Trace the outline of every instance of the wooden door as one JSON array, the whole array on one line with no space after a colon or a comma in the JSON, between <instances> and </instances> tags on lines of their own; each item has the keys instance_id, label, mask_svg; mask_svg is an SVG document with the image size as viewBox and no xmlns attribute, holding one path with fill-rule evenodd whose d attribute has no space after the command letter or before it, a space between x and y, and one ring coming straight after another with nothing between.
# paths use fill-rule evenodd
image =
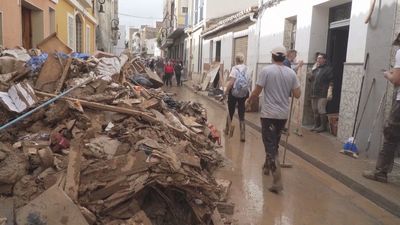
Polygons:
<instances>
[{"instance_id":1,"label":"wooden door","mask_svg":"<svg viewBox=\"0 0 400 225\"><path fill-rule=\"evenodd\" d=\"M22 7L22 39L23 47L26 49L31 49L32 47L32 28L31 24L32 21L31 16L31 12L29 9Z\"/></svg>"}]
</instances>

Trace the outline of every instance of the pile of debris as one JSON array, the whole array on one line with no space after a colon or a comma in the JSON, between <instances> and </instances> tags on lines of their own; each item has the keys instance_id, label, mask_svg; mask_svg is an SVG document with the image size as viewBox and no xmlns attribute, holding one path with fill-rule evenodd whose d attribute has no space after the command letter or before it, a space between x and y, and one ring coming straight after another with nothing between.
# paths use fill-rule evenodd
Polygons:
<instances>
[{"instance_id":1,"label":"pile of debris","mask_svg":"<svg viewBox=\"0 0 400 225\"><path fill-rule=\"evenodd\" d=\"M0 52L0 224L49 224L56 225L105 224L109 225L120 224L134 225L139 224L167 225L196 224L222 224L216 203L226 199L227 182L216 181L212 174L223 160L216 150L215 140L207 120L206 110L197 103L175 101L171 95L158 88L163 85L159 77L141 64L139 59L124 53L119 57L101 52L94 55L76 54L58 39L56 35L52 35L37 46L41 50L14 49Z\"/></svg>"}]
</instances>

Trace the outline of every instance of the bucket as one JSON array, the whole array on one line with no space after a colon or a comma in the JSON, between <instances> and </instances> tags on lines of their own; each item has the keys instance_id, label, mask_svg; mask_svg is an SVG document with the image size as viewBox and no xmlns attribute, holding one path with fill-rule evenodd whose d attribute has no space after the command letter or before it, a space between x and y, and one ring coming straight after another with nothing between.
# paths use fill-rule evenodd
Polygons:
<instances>
[{"instance_id":1,"label":"bucket","mask_svg":"<svg viewBox=\"0 0 400 225\"><path fill-rule=\"evenodd\" d=\"M329 127L330 133L335 136L337 136L338 126L339 114L328 114L327 117L328 115Z\"/></svg>"}]
</instances>

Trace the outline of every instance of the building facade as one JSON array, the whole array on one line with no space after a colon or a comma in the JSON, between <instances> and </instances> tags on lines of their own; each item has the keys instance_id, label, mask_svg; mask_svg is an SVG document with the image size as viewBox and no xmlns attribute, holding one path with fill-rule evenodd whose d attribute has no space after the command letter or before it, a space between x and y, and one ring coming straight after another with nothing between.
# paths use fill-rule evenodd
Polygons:
<instances>
[{"instance_id":1,"label":"building facade","mask_svg":"<svg viewBox=\"0 0 400 225\"><path fill-rule=\"evenodd\" d=\"M372 7L363 0L322 0L302 1L290 0L278 1L264 0L259 3L260 8L257 23L249 27L249 39L247 63L257 73L253 73L253 80L257 79L258 72L266 65L271 64L271 56L270 52L275 46L283 45L289 49L297 49L299 58L305 62L300 78L302 91L301 103L298 109L301 115L298 123L307 126L313 124L310 93L310 83L307 78L315 61L315 52L322 52L327 54L329 64L333 67L334 75L334 84L333 99L328 103L327 110L331 117L338 119L337 128L337 139L343 142L354 134L355 128L359 127L357 135L357 144L363 153L370 157L376 157L382 142L382 131L385 115L390 109L393 93L393 87L387 83L382 74L382 69L388 69L394 53L391 43L400 28L394 21L399 21L397 9L400 1L396 0L384 0ZM378 111L381 100L386 95L386 110ZM364 152L370 135L371 146L369 152ZM376 120L376 129L372 130L371 122ZM373 12L370 21L365 23L369 13ZM360 115L365 107L364 117ZM358 104L360 113L356 114ZM371 95L367 97L370 89Z\"/></svg>"},{"instance_id":2,"label":"building facade","mask_svg":"<svg viewBox=\"0 0 400 225\"><path fill-rule=\"evenodd\" d=\"M89 0L59 0L56 9L56 31L60 39L76 52L93 53L96 49L96 40L95 36L97 23L97 19L95 17L95 5Z\"/></svg>"},{"instance_id":3,"label":"building facade","mask_svg":"<svg viewBox=\"0 0 400 225\"><path fill-rule=\"evenodd\" d=\"M186 36L184 29L189 25L188 11L189 9L188 0L164 0L164 11L163 27L160 32L161 43L161 48L164 52L164 56L170 59L182 60L184 57L184 43Z\"/></svg>"},{"instance_id":4,"label":"building facade","mask_svg":"<svg viewBox=\"0 0 400 225\"><path fill-rule=\"evenodd\" d=\"M96 32L96 41L98 50L102 50L108 52L113 52L115 47L118 43L118 41L121 35L121 30L119 29L118 6L118 0L105 0L104 4L100 4L100 2L96 1L94 9L95 9L95 15L98 21Z\"/></svg>"},{"instance_id":5,"label":"building facade","mask_svg":"<svg viewBox=\"0 0 400 225\"><path fill-rule=\"evenodd\" d=\"M21 46L27 49L33 48L45 38L55 31L56 27L56 22L55 13L57 0L6 0L0 1L0 45L7 48L12 48L16 46Z\"/></svg>"},{"instance_id":6,"label":"building facade","mask_svg":"<svg viewBox=\"0 0 400 225\"><path fill-rule=\"evenodd\" d=\"M188 36L185 40L185 50L186 48L185 61L187 65L189 78L192 73L202 73L203 69L203 58L207 58L209 56L203 57L203 41L202 34L209 26L213 24L213 19L231 15L249 8L258 5L258 0L246 0L236 1L234 5L230 0L211 1L213 0L189 0L189 25L185 32Z\"/></svg>"}]
</instances>

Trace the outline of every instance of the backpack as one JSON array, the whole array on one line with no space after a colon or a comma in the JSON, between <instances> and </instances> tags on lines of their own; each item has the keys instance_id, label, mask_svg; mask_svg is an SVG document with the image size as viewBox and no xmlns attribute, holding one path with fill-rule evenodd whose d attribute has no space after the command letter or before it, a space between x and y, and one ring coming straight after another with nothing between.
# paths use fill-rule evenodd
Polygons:
<instances>
[{"instance_id":1,"label":"backpack","mask_svg":"<svg viewBox=\"0 0 400 225\"><path fill-rule=\"evenodd\" d=\"M241 71L237 68L236 69L238 72L236 77L235 82L233 86L232 93L233 96L239 98L243 98L247 96L249 92L250 84L249 80L246 75L247 71L247 67Z\"/></svg>"}]
</instances>

